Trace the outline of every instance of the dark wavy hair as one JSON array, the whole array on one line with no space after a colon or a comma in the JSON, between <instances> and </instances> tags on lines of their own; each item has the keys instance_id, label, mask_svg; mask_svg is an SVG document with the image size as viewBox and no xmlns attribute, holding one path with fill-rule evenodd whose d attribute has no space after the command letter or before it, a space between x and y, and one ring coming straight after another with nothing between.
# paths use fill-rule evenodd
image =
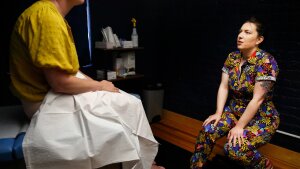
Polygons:
<instances>
[{"instance_id":1,"label":"dark wavy hair","mask_svg":"<svg viewBox=\"0 0 300 169\"><path fill-rule=\"evenodd\" d=\"M256 25L256 29L258 33L259 36L264 36L265 32L265 28L266 29L262 22L255 17L250 17L249 19L245 21L245 23L248 22L248 23L252 23Z\"/></svg>"}]
</instances>

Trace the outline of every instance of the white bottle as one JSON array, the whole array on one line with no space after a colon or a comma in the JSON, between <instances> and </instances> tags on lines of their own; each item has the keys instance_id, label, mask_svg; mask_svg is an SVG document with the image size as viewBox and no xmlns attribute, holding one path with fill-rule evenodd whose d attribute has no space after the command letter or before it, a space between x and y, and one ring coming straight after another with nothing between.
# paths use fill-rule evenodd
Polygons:
<instances>
[{"instance_id":1,"label":"white bottle","mask_svg":"<svg viewBox=\"0 0 300 169\"><path fill-rule=\"evenodd\" d=\"M134 47L138 47L138 36L136 28L134 26L132 33L131 38L133 46Z\"/></svg>"}]
</instances>

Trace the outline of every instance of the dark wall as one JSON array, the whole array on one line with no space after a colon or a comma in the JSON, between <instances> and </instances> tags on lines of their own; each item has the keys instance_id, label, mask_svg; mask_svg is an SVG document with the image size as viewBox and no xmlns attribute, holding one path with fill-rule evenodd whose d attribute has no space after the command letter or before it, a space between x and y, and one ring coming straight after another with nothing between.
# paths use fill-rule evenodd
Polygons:
<instances>
[{"instance_id":1,"label":"dark wall","mask_svg":"<svg viewBox=\"0 0 300 169\"><path fill-rule=\"evenodd\" d=\"M278 62L280 71L276 87L274 101L281 115L281 123L279 129L300 136L300 117L298 113L300 109L300 83L299 79L300 53L300 28L300 2L295 0L289 0L285 1L279 0L255 0L251 1L217 0L212 1L210 0L198 1L192 0L186 1L180 0L170 1L161 2L160 13L161 17L158 17L156 22L160 23L158 34L153 34L157 40L147 43L152 44L158 42L159 46L158 55L157 64L162 65L160 72L165 85L165 98L164 108L198 119L203 120L210 114L215 112L216 99L217 91L220 80L222 66L229 52L236 49L236 42L237 32L245 19L253 15L263 20L268 28L268 33L262 48L274 55ZM149 15L147 20L152 20Z\"/></svg>"},{"instance_id":2,"label":"dark wall","mask_svg":"<svg viewBox=\"0 0 300 169\"><path fill-rule=\"evenodd\" d=\"M300 54L300 7L300 1L294 0L254 0L250 1L228 0L155 0L151 1L143 0L113 0L107 1L91 0L92 50L94 46L94 41L103 39L100 32L102 27L111 26L116 34L121 38L130 39L132 26L130 21L131 17L136 17L140 45L145 48L137 60L137 66L144 75L147 82L163 82L165 90L164 108L195 118L202 120L215 111L217 89L220 81L222 65L230 51L235 50L237 32L244 20L250 16L254 15L264 20L269 29L268 34L262 48L274 55L278 62L280 70L274 101L281 115L280 129L300 136L300 117L298 113L300 109L300 82L299 78ZM1 7L9 10L9 13L0 14L4 30L1 34L1 97L5 100L1 105L13 104L17 101L12 96L8 89L9 80L7 75L8 69L8 43L13 21L24 6L20 1L13 0L6 2L11 5ZM74 34L82 34L81 25L77 23L77 28L72 28ZM75 21L85 22L84 17ZM82 24L83 28L87 26ZM83 41L87 40L79 38Z\"/></svg>"},{"instance_id":3,"label":"dark wall","mask_svg":"<svg viewBox=\"0 0 300 169\"><path fill-rule=\"evenodd\" d=\"M136 54L136 68L139 73L145 74L145 81L150 82L157 81L162 74L161 73L162 68L158 67L157 63L162 61L163 58L160 58L159 53L159 46L162 45L160 41L157 36L159 29L160 20L159 19L162 15L162 9L160 4L161 2L157 0L150 1L130 0L123 0L103 1L91 0L91 17L93 41L93 47L95 41L102 40L101 28L104 28L108 26L112 27L113 31L117 34L119 38L130 40L132 31L132 26L131 19L132 17L136 18L137 22L137 30L139 37L139 46L145 48L141 51L138 51L138 54ZM93 52L93 57L100 57L95 50ZM158 64L161 66L162 64Z\"/></svg>"},{"instance_id":4,"label":"dark wall","mask_svg":"<svg viewBox=\"0 0 300 169\"><path fill-rule=\"evenodd\" d=\"M249 1L227 0L179 0L127 1L116 0L107 2L95 1L91 4L93 35L94 39L101 40L100 28L110 25L120 37L130 39L131 27L129 20L134 15L138 21L138 30L141 46L145 47L143 54L137 58L138 64L147 82L163 82L165 90L164 108L195 118L203 120L210 114L215 113L216 97L221 75L221 69L228 53L236 49L236 39L238 30L245 20L251 16L255 16L262 20L268 28L264 43L261 48L273 54L279 64L280 72L277 82L274 101L281 115L281 123L279 129L293 134L300 135L300 117L297 113L300 109L300 82L298 77L300 62L299 56L300 52L300 23L299 19L300 13L300 2L296 0L257 0Z\"/></svg>"},{"instance_id":5,"label":"dark wall","mask_svg":"<svg viewBox=\"0 0 300 169\"><path fill-rule=\"evenodd\" d=\"M84 4L79 6L74 7L68 14L66 17L66 19L72 29L72 31L76 47L77 53L79 58L79 62L81 67L85 67L91 65L92 63L91 55L89 47L88 25L88 21L87 19L88 15L87 8L87 3Z\"/></svg>"},{"instance_id":6,"label":"dark wall","mask_svg":"<svg viewBox=\"0 0 300 169\"><path fill-rule=\"evenodd\" d=\"M20 104L18 100L12 95L9 89L9 85L10 81L8 71L9 73L9 66L8 68L9 60L8 56L9 54L9 45L10 35L14 24L17 18L22 11L27 7L32 4L35 0L18 1L19 0L11 0L4 3L6 4L1 6L0 15L1 26L0 37L1 37L0 42L0 65L1 63L0 70L0 81L1 85L0 90L1 100L0 105L2 106L9 105Z\"/></svg>"}]
</instances>

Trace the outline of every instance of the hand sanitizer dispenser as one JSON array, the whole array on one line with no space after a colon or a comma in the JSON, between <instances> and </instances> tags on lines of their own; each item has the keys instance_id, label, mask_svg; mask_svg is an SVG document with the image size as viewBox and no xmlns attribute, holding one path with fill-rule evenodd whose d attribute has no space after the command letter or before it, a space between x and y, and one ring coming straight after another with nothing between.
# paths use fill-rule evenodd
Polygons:
<instances>
[{"instance_id":1,"label":"hand sanitizer dispenser","mask_svg":"<svg viewBox=\"0 0 300 169\"><path fill-rule=\"evenodd\" d=\"M134 47L138 47L138 36L136 28L136 19L135 18L131 18L133 19L131 20L133 24L133 29L131 37L132 42L133 46Z\"/></svg>"}]
</instances>

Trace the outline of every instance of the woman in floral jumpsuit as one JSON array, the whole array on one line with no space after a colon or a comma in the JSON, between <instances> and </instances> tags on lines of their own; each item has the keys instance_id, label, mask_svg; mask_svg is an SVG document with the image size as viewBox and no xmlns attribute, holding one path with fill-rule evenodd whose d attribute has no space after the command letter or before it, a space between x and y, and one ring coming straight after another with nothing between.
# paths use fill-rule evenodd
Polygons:
<instances>
[{"instance_id":1,"label":"woman in floral jumpsuit","mask_svg":"<svg viewBox=\"0 0 300 169\"><path fill-rule=\"evenodd\" d=\"M246 168L259 168L268 169L273 167L270 161L259 152L257 148L269 142L278 127L280 121L278 113L272 101L273 91L273 86L279 71L277 63L273 56L258 47L260 43L264 40L263 33L263 26L257 19L252 17L243 24L237 38L237 46L238 50L229 54L222 69L222 74L221 83L219 87L217 98L217 108L215 113L207 118L203 124L203 130L200 131L196 141L194 153L190 160L190 169L201 169L206 162L210 154L217 139L227 134L227 138L228 142L224 145L225 154L231 159L237 161Z\"/></svg>"}]
</instances>

